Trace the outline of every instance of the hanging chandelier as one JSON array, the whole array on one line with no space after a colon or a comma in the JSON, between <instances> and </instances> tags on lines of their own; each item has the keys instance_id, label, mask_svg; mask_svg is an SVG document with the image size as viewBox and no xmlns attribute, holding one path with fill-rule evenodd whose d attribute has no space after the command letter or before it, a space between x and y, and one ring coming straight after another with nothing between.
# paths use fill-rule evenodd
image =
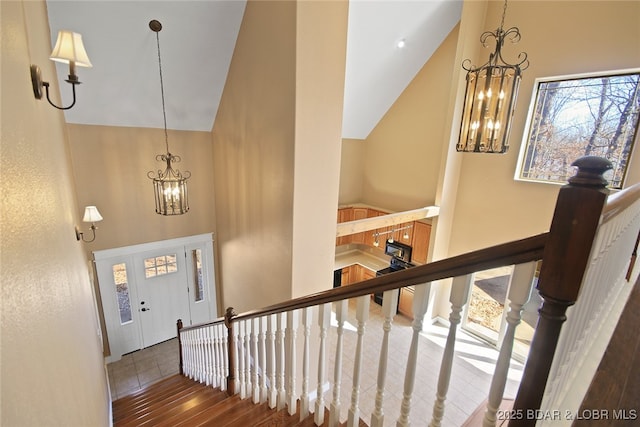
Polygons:
<instances>
[{"instance_id":1,"label":"hanging chandelier","mask_svg":"<svg viewBox=\"0 0 640 427\"><path fill-rule=\"evenodd\" d=\"M521 78L521 72L527 68L529 64L526 53L522 52L518 56L519 63L511 64L504 61L501 49L508 38L513 43L517 43L521 37L519 29L515 27L503 30L507 6L507 0L505 0L500 27L494 32L485 32L481 35L480 40L483 46L487 48L487 41L491 38L495 39L495 52L489 55L489 60L479 68L474 68L469 59L465 60L462 65L463 69L467 71L466 80L466 87L460 133L456 150L460 152L505 153L509 150L508 140L515 103Z\"/></svg>"},{"instance_id":2,"label":"hanging chandelier","mask_svg":"<svg viewBox=\"0 0 640 427\"><path fill-rule=\"evenodd\" d=\"M162 69L160 53L159 34L162 28L162 24L156 20L151 20L149 24L150 29L156 33L162 104L164 127L166 154L160 154L155 157L157 161L166 162L166 168L163 172L160 168L157 172L151 171L146 174L153 181L155 197L156 213L163 215L180 215L189 211L187 185L187 181L192 174L188 171L182 173L177 169L173 169L171 164L180 162L181 158L170 153L169 148L166 115Z\"/></svg>"}]
</instances>

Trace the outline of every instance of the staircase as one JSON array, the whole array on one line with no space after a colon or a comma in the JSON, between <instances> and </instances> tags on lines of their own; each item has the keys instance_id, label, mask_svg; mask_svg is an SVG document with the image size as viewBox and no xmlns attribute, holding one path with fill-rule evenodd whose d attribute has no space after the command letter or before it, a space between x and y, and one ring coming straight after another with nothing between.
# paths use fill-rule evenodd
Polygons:
<instances>
[{"instance_id":1,"label":"staircase","mask_svg":"<svg viewBox=\"0 0 640 427\"><path fill-rule=\"evenodd\" d=\"M289 415L287 409L278 410L269 408L268 403L255 404L249 399L242 400L238 394L230 397L224 392L177 374L153 384L131 395L124 397L113 402L113 418L115 427L144 426L190 427L212 425L219 427L265 427L314 426L313 413L301 421L298 414ZM326 413L325 420L329 420L328 412L325 408ZM367 426L361 419L359 426Z\"/></svg>"}]
</instances>

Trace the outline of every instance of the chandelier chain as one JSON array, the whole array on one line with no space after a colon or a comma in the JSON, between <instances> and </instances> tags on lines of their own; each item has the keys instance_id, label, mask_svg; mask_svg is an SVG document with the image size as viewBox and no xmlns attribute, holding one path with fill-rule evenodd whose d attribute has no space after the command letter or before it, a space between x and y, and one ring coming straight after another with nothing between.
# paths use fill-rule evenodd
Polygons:
<instances>
[{"instance_id":1,"label":"chandelier chain","mask_svg":"<svg viewBox=\"0 0 640 427\"><path fill-rule=\"evenodd\" d=\"M500 31L501 33L504 27L504 23L506 14L507 6L507 0L505 0L504 3L503 7L503 11L500 26Z\"/></svg>"},{"instance_id":2,"label":"chandelier chain","mask_svg":"<svg viewBox=\"0 0 640 427\"><path fill-rule=\"evenodd\" d=\"M162 105L164 125L165 142L167 153L169 153L168 135L167 128L165 101L164 93L163 76L162 70L160 49L159 36L159 31L156 31L156 36L158 56L159 70L161 90Z\"/></svg>"}]
</instances>

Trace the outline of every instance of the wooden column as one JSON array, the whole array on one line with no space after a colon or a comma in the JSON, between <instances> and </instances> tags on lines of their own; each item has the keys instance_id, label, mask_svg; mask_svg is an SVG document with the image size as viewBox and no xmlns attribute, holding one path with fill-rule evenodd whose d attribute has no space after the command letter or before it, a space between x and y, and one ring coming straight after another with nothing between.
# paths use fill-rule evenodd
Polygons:
<instances>
[{"instance_id":1,"label":"wooden column","mask_svg":"<svg viewBox=\"0 0 640 427\"><path fill-rule=\"evenodd\" d=\"M592 245L608 193L606 188L607 182L602 175L613 166L608 160L588 155L577 160L571 164L579 170L559 192L548 239L543 254L543 261L537 288L543 300L538 321L520 386L514 403L512 415L509 427L526 426L535 426L536 422L535 412L540 406L562 326L567 308L575 303L589 258Z\"/></svg>"},{"instance_id":2,"label":"wooden column","mask_svg":"<svg viewBox=\"0 0 640 427\"><path fill-rule=\"evenodd\" d=\"M179 371L180 375L184 375L183 368L182 344L181 335L181 329L183 328L183 324L181 319L177 319L177 333L179 352Z\"/></svg>"},{"instance_id":3,"label":"wooden column","mask_svg":"<svg viewBox=\"0 0 640 427\"><path fill-rule=\"evenodd\" d=\"M227 331L228 341L227 339L228 349L228 365L229 369L227 379L227 394L232 397L235 393L235 361L236 345L234 337L232 319L236 314L231 306L226 309L224 320Z\"/></svg>"}]
</instances>

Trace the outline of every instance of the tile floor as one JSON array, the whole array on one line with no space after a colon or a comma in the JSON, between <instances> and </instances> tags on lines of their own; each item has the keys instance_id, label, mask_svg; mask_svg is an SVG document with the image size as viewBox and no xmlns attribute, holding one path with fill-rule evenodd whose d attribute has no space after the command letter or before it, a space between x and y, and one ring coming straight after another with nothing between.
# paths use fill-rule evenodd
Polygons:
<instances>
[{"instance_id":1,"label":"tile floor","mask_svg":"<svg viewBox=\"0 0 640 427\"><path fill-rule=\"evenodd\" d=\"M444 427L459 427L487 397L498 352L459 329L457 334L456 351L449 390L445 404ZM149 348L126 355L119 361L108 365L113 400L134 392L147 384L178 372L178 356L177 341L174 339ZM426 325L420 336L418 355L418 367L411 406L410 425L419 427L428 426L436 394L439 371L448 328L437 325ZM394 319L389 341L390 347L384 405L385 425L394 425L399 415L403 393L404 369L412 333L411 320L398 314ZM360 416L368 423L375 404L377 373L380 344L383 336L381 307L371 302L370 315L366 328L360 389ZM350 301L348 322L345 326L343 360L343 374L340 398L342 403L341 418L346 420L351 398L353 370L356 341L355 301ZM513 360L505 393L505 397L515 397L523 366ZM335 324L328 335L327 354L328 359L327 379L332 381L335 352ZM324 396L328 406L332 400L333 390L329 389Z\"/></svg>"},{"instance_id":2,"label":"tile floor","mask_svg":"<svg viewBox=\"0 0 640 427\"><path fill-rule=\"evenodd\" d=\"M179 372L179 356L177 339L174 338L159 344L125 355L118 361L107 365L112 399L113 400L123 397L136 391L147 385Z\"/></svg>"}]
</instances>

